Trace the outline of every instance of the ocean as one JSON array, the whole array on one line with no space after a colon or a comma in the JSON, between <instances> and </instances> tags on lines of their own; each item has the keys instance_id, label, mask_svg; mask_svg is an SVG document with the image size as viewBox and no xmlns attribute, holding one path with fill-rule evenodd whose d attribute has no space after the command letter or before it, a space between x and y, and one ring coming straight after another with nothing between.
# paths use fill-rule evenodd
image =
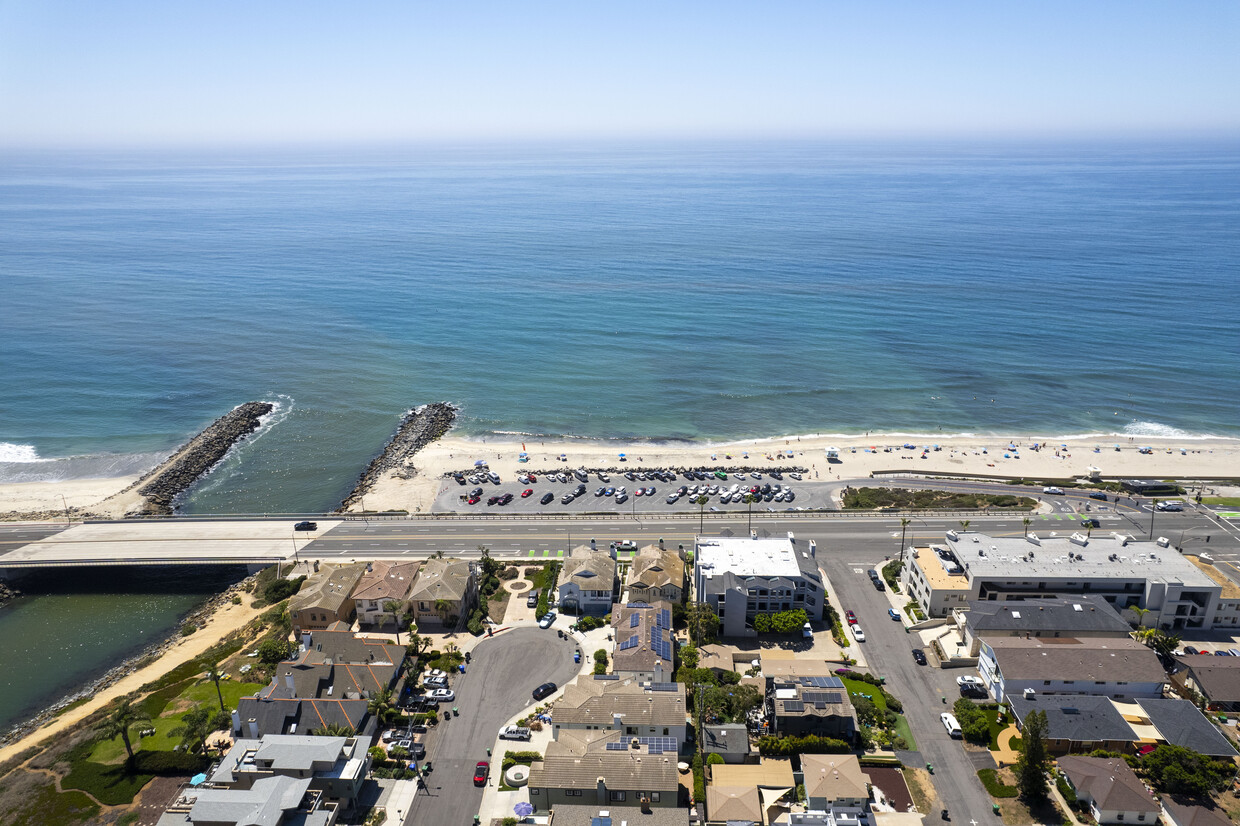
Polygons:
<instances>
[{"instance_id":1,"label":"ocean","mask_svg":"<svg viewBox=\"0 0 1240 826\"><path fill-rule=\"evenodd\" d=\"M459 433L693 440L829 433L1240 435L1240 300L1240 143L721 143L386 147L182 153L0 154L0 481L116 475L144 469L230 407L255 398L279 403L267 426L232 453L184 502L186 512L293 512L333 508L410 407L442 399L460 405Z\"/></svg>"}]
</instances>

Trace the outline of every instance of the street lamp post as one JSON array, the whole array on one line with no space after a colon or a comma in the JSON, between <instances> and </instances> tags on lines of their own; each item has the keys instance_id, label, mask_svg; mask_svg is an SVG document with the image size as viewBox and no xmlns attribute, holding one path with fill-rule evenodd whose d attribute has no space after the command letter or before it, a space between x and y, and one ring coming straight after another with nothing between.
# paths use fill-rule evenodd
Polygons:
<instances>
[{"instance_id":1,"label":"street lamp post","mask_svg":"<svg viewBox=\"0 0 1240 826\"><path fill-rule=\"evenodd\" d=\"M59 494L62 499L62 502L64 505L67 523L71 524L71 520L69 508L66 501L64 494Z\"/></svg>"},{"instance_id":2,"label":"street lamp post","mask_svg":"<svg viewBox=\"0 0 1240 826\"><path fill-rule=\"evenodd\" d=\"M1154 518L1159 500L1155 497L1151 502L1150 535L1150 540L1154 540Z\"/></svg>"}]
</instances>

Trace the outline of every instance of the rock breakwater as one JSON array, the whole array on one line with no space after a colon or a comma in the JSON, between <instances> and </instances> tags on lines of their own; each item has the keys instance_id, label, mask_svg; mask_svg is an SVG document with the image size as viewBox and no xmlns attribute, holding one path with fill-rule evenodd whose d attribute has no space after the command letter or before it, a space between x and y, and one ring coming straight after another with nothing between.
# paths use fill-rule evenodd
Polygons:
<instances>
[{"instance_id":1,"label":"rock breakwater","mask_svg":"<svg viewBox=\"0 0 1240 826\"><path fill-rule=\"evenodd\" d=\"M438 402L425 405L407 413L383 451L373 459L360 476L353 490L343 501L337 512L347 511L363 497L381 476L390 471L400 478L410 479L418 472L409 464L414 454L449 431L457 414L457 407L445 402Z\"/></svg>"},{"instance_id":2,"label":"rock breakwater","mask_svg":"<svg viewBox=\"0 0 1240 826\"><path fill-rule=\"evenodd\" d=\"M143 504L135 516L170 515L174 512L174 499L188 489L226 455L234 445L258 429L262 423L262 417L274 411L274 404L266 402L246 402L219 418L178 450L167 460L134 484L143 498Z\"/></svg>"}]
</instances>

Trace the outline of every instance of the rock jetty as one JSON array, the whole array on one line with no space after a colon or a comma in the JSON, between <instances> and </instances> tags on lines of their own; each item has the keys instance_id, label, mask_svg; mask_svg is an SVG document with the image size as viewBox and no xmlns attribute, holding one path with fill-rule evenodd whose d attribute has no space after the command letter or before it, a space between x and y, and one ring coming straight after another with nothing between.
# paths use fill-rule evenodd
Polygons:
<instances>
[{"instance_id":1,"label":"rock jetty","mask_svg":"<svg viewBox=\"0 0 1240 826\"><path fill-rule=\"evenodd\" d=\"M360 476L353 490L343 501L337 512L348 511L366 493L383 474L393 470L399 478L410 478L417 472L409 463L414 454L449 431L457 414L457 407L445 402L437 402L422 406L407 413L383 451L373 459Z\"/></svg>"},{"instance_id":2,"label":"rock jetty","mask_svg":"<svg viewBox=\"0 0 1240 826\"><path fill-rule=\"evenodd\" d=\"M167 460L135 483L143 500L143 506L135 515L144 516L171 515L174 511L174 498L183 493L225 456L229 449L260 427L262 417L272 412L275 405L267 402L246 402L219 418L178 450Z\"/></svg>"}]
</instances>

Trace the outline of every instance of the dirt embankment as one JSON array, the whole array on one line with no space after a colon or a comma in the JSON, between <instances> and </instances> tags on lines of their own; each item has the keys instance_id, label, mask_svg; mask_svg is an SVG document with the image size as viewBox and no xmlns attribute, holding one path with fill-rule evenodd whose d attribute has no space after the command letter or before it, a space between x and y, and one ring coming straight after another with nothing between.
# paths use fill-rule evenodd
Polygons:
<instances>
[{"instance_id":1,"label":"dirt embankment","mask_svg":"<svg viewBox=\"0 0 1240 826\"><path fill-rule=\"evenodd\" d=\"M451 427L457 414L457 409L449 403L438 402L425 405L405 415L393 436L380 454L374 458L363 472L353 490L343 501L337 512L347 511L367 493L379 478L390 471L400 478L409 478L418 472L409 463L415 453L446 434Z\"/></svg>"}]
</instances>

